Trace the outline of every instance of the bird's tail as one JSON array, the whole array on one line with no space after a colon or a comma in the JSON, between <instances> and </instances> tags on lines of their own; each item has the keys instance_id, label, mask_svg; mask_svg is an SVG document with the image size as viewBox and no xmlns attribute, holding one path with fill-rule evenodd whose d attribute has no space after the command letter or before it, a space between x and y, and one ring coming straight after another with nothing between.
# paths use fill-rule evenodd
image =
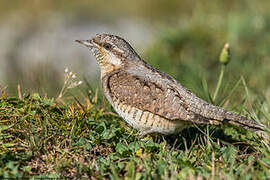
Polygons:
<instances>
[{"instance_id":1,"label":"bird's tail","mask_svg":"<svg viewBox=\"0 0 270 180\"><path fill-rule=\"evenodd\" d=\"M259 132L264 131L265 126L262 124L252 119L248 119L247 117L239 115L233 112L226 112L224 121L222 122L232 124L238 126L240 126L244 128L252 131Z\"/></svg>"}]
</instances>

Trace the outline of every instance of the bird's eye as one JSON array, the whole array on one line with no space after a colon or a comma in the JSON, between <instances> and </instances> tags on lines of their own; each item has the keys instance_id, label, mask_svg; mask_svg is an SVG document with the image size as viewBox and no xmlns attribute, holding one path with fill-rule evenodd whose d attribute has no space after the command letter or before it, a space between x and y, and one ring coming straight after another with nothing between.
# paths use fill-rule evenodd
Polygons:
<instances>
[{"instance_id":1,"label":"bird's eye","mask_svg":"<svg viewBox=\"0 0 270 180\"><path fill-rule=\"evenodd\" d=\"M108 50L110 50L112 46L112 45L107 43L107 44L104 45L104 48Z\"/></svg>"}]
</instances>

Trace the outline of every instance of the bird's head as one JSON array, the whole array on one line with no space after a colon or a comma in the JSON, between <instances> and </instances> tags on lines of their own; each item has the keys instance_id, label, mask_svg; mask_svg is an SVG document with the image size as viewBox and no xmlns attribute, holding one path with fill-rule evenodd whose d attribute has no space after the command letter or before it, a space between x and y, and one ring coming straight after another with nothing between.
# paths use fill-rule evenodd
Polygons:
<instances>
[{"instance_id":1,"label":"bird's head","mask_svg":"<svg viewBox=\"0 0 270 180\"><path fill-rule=\"evenodd\" d=\"M78 42L84 45L90 49L95 57L102 71L108 72L123 66L128 63L140 60L140 58L131 46L122 38L114 35L106 34L98 34L89 40L76 40L76 42Z\"/></svg>"}]
</instances>

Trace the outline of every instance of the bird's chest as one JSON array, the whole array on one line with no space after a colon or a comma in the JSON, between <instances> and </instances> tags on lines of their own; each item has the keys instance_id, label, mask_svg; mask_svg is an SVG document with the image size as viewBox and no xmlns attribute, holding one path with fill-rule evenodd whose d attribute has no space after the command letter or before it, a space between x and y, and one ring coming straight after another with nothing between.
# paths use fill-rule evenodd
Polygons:
<instances>
[{"instance_id":1,"label":"bird's chest","mask_svg":"<svg viewBox=\"0 0 270 180\"><path fill-rule=\"evenodd\" d=\"M116 99L116 100L111 103L113 106L115 110L127 123L134 128L142 132L153 133L158 133L168 135L168 134L172 134L179 131L184 127L181 121L174 121L168 120L158 115L152 113L148 111L144 111L135 107L121 103L120 101Z\"/></svg>"},{"instance_id":2,"label":"bird's chest","mask_svg":"<svg viewBox=\"0 0 270 180\"><path fill-rule=\"evenodd\" d=\"M145 106L146 102L151 104L150 100L144 101L138 98L144 98L140 94L140 88L131 86L127 83L111 81L106 77L102 79L102 85L105 96L112 105L115 110L126 122L134 128L142 132L155 133L166 134L170 134L174 133L180 129L182 129L183 125L180 121L169 120L159 115L155 114L143 107ZM121 91L119 90L120 85L123 88ZM114 87L119 85L119 87Z\"/></svg>"},{"instance_id":3,"label":"bird's chest","mask_svg":"<svg viewBox=\"0 0 270 180\"><path fill-rule=\"evenodd\" d=\"M122 103L119 99L117 99L109 94L110 93L105 93L106 98L107 98L112 105L115 110L129 125L138 130L141 132L166 134L164 135L172 134L181 130L185 127L183 125L180 121L174 121L168 120L158 115L156 115L148 111L145 111L133 106Z\"/></svg>"}]
</instances>

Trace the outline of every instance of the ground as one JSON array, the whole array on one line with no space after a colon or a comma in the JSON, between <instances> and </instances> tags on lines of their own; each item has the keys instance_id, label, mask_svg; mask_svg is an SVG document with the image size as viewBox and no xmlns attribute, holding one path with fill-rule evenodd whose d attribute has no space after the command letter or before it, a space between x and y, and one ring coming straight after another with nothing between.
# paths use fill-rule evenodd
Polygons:
<instances>
[{"instance_id":1,"label":"ground","mask_svg":"<svg viewBox=\"0 0 270 180\"><path fill-rule=\"evenodd\" d=\"M269 141L264 137L237 127L222 127L208 126L189 128L176 135L166 137L162 136L156 137L147 136L143 138L138 136L138 132L127 125L112 109L105 99L96 94L81 102L75 99L71 104L66 104L34 94L26 96L21 99L14 97L7 97L3 95L0 101L0 178L44 177L57 178L73 178L112 179L153 179L200 179L204 178L213 179L268 179L270 175L270 154Z\"/></svg>"}]
</instances>

